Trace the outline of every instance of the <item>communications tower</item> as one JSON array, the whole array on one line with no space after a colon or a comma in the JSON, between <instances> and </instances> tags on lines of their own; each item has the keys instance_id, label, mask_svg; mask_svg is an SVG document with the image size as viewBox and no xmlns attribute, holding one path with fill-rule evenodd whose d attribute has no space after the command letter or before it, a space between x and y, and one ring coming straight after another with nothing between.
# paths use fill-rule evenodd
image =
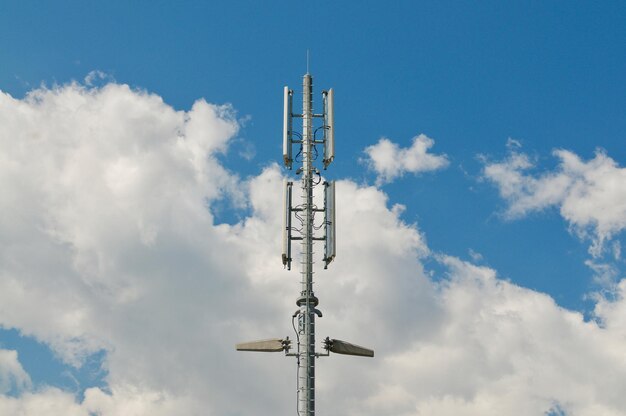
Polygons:
<instances>
[{"instance_id":1,"label":"communications tower","mask_svg":"<svg viewBox=\"0 0 626 416\"><path fill-rule=\"evenodd\" d=\"M283 241L282 264L291 271L292 256L291 241L300 241L301 289L296 302L298 309L291 317L296 336L297 351L293 353L290 337L269 339L236 344L237 351L284 352L286 356L295 357L297 361L297 386L298 416L315 416L315 359L334 353L370 357L374 357L374 351L351 343L327 337L323 342L323 354L315 351L315 316L322 318L322 313L317 308L319 301L313 292L314 257L313 246L316 241L324 242L324 270L334 260L336 253L335 181L324 181L319 170L315 165L321 161L325 170L334 159L334 133L333 90L322 91L322 112L316 114L313 109L313 78L308 72L303 76L302 113L293 113L293 101L294 91L284 86L283 163L291 171L294 162L302 164L295 172L300 177L301 203L294 205L292 199L294 182L285 178L283 186L284 213L283 218ZM318 207L314 202L314 191L321 186L324 193L324 207ZM293 118L302 118L302 128L300 132L293 130ZM320 153L317 146L323 148ZM294 157L294 146L297 151Z\"/></svg>"}]
</instances>

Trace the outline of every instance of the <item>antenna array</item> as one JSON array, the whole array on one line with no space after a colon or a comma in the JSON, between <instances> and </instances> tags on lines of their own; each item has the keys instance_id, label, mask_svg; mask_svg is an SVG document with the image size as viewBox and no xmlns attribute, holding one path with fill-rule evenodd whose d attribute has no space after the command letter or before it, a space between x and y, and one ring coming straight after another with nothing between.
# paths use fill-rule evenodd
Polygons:
<instances>
[{"instance_id":1,"label":"antenna array","mask_svg":"<svg viewBox=\"0 0 626 416\"><path fill-rule=\"evenodd\" d=\"M303 164L294 172L300 176L301 203L293 205L293 182L285 179L283 185L283 199L284 203L282 264L291 271L292 257L291 243L299 240L301 244L301 290L296 302L298 309L292 316L292 322L296 332L297 352L291 353L292 344L288 337L281 339L270 339L237 344L236 349L240 351L276 352L284 351L286 356L297 358L298 372L297 400L299 416L315 416L315 359L334 353L359 356L374 357L374 351L351 343L327 337L323 343L324 354L315 351L315 316L322 318L322 313L317 308L319 301L313 291L313 246L315 241L324 241L324 268L326 269L336 256L335 181L324 181L315 164L319 159L318 146L323 146L322 168L326 169L334 161L334 97L332 89L322 92L322 113L314 114L312 94L313 90L312 77L307 71L303 78L303 97L302 114L293 113L293 91L284 86L283 153L283 164L291 170L295 161ZM314 189L323 184L324 207L318 207L314 202ZM297 133L293 128L293 118L302 118L302 131ZM316 225L316 214L323 215L323 220ZM297 155L293 155L294 146L298 149ZM320 130L322 138L316 138ZM316 235L316 230L324 235Z\"/></svg>"}]
</instances>

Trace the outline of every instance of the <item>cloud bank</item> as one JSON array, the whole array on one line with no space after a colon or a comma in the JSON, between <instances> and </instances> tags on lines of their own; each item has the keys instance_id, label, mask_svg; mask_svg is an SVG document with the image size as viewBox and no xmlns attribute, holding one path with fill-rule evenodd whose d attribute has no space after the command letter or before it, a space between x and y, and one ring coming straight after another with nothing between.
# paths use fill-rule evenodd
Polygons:
<instances>
[{"instance_id":1,"label":"cloud bank","mask_svg":"<svg viewBox=\"0 0 626 416\"><path fill-rule=\"evenodd\" d=\"M243 179L224 167L217 157L237 134L238 124L233 108L197 101L188 112L175 110L156 95L112 83L99 88L71 84L50 89L37 89L21 100L0 93L0 184L4 192L0 204L0 326L15 329L47 345L67 363L79 367L89 355L104 350L107 388L87 388L82 398L53 386L33 388L14 351L0 353L0 386L18 385L16 394L0 393L0 414L105 416L258 414L258 410L284 414L295 412L295 363L281 356L235 353L236 341L291 334L289 321L298 292L298 272L285 272L280 265L281 170L272 164L255 176ZM432 255L418 226L402 221L403 206L391 205L382 190L345 180L337 182L338 258L328 271L316 273L316 291L324 317L318 323L319 335L341 338L375 348L377 357L371 361L335 356L318 361L318 413L358 415L541 415L558 412L570 415L623 415L626 404L622 386L626 385L626 334L624 282L613 300L599 299L596 308L597 322L586 322L581 314L560 308L550 297L499 279L495 271L443 255L438 257L450 274L434 281L423 269L422 260ZM235 224L218 224L210 211L221 198L245 208L245 219ZM421 135L409 150L400 150L401 159L417 160L433 143ZM402 173L385 173L384 162L380 171L386 180ZM435 156L434 166L443 167L442 156ZM407 161L403 170L417 169Z\"/></svg>"},{"instance_id":2,"label":"cloud bank","mask_svg":"<svg viewBox=\"0 0 626 416\"><path fill-rule=\"evenodd\" d=\"M596 257L601 254L605 246L605 242L626 228L626 168L622 168L602 150L597 150L594 157L586 162L571 151L559 149L552 153L560 161L554 170L538 174L530 173L531 169L535 167L529 156L514 149L504 161L486 163L484 169L484 177L496 185L502 198L508 203L506 214L510 217L519 217L551 207L557 208L562 216L568 223L573 231L583 238L589 238L593 241L590 251ZM614 254L619 258L619 251Z\"/></svg>"},{"instance_id":3,"label":"cloud bank","mask_svg":"<svg viewBox=\"0 0 626 416\"><path fill-rule=\"evenodd\" d=\"M367 156L365 161L369 168L377 174L376 184L380 185L391 182L407 172L417 174L442 169L448 166L449 162L446 155L438 155L427 152L434 144L434 140L422 134L414 138L411 146L407 148L402 148L397 144L392 142L386 138L381 138L377 144L369 146L364 150Z\"/></svg>"}]
</instances>

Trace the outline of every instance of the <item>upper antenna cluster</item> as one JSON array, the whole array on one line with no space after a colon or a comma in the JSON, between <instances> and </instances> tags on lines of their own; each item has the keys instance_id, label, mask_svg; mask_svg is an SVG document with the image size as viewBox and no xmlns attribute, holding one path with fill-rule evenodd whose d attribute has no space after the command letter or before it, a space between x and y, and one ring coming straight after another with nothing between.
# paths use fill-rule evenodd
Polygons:
<instances>
[{"instance_id":1,"label":"upper antenna cluster","mask_svg":"<svg viewBox=\"0 0 626 416\"><path fill-rule=\"evenodd\" d=\"M327 91L322 91L322 98L323 110L321 114L313 114L312 118L322 118L324 122L322 126L314 130L314 136L312 142L314 146L322 143L324 155L323 160L324 170L334 159L334 94L332 88ZM288 169L292 169L293 165L293 149L294 145L300 145L301 150L304 142L302 133L293 131L293 118L304 118L304 114L297 114L293 112L293 99L294 91L285 86L284 89L284 106L283 129L283 158L284 164ZM317 139L317 133L321 128L323 132L323 139Z\"/></svg>"}]
</instances>

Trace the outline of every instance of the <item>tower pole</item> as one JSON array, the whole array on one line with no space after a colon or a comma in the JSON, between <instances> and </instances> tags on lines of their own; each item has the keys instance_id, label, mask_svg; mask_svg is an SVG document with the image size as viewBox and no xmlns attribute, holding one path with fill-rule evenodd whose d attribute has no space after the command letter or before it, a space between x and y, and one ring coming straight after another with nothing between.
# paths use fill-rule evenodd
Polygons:
<instances>
[{"instance_id":1,"label":"tower pole","mask_svg":"<svg viewBox=\"0 0 626 416\"><path fill-rule=\"evenodd\" d=\"M312 149L313 145L312 128L313 117L312 104L312 77L308 72L303 78L303 110L302 119L303 123L302 136L302 177L301 181L302 191L302 207L304 211L304 224L301 245L301 292L297 302L300 308L299 321L299 338L298 349L299 361L298 375L299 379L298 408L300 416L313 416L315 412L315 309L318 301L313 292L313 161Z\"/></svg>"},{"instance_id":2,"label":"tower pole","mask_svg":"<svg viewBox=\"0 0 626 416\"><path fill-rule=\"evenodd\" d=\"M292 345L289 337L281 339L276 338L240 343L235 346L238 351L275 352L284 351L285 355L297 358L297 404L298 416L315 416L315 362L317 357L325 357L332 353L368 357L374 357L374 350L340 340L326 337L323 345L325 352L315 353L315 319L322 316L321 312L316 308L319 302L313 291L313 241L324 241L324 269L334 260L336 253L335 204L335 181L324 181L324 208L317 207L314 203L314 187L321 184L322 178L319 171L314 165L315 159L321 159L325 170L334 159L334 119L333 88L322 92L322 114L314 114L312 96L313 82L307 66L307 72L303 78L303 97L302 114L294 113L292 107L293 91L284 86L283 160L286 167L291 170L293 163L301 157L302 165L296 172L296 176L301 174L301 203L293 207L292 200L292 192L295 182L284 179L283 247L282 258L283 266L291 271L291 242L299 240L301 244L301 290L296 302L298 309L292 316L292 321L297 337L297 353L290 352ZM292 127L293 118L302 118L302 134L295 132ZM314 118L323 118L322 125L314 130ZM298 154L293 158L293 145L301 145ZM323 157L318 152L316 146L323 144ZM315 231L323 229L324 235L315 237ZM315 132L323 132L323 139L316 138ZM296 218L299 226L292 226L292 216ZM318 226L314 225L315 213L318 213ZM324 215L323 221L319 221L319 215ZM298 320L297 328L295 324L296 316Z\"/></svg>"}]
</instances>

